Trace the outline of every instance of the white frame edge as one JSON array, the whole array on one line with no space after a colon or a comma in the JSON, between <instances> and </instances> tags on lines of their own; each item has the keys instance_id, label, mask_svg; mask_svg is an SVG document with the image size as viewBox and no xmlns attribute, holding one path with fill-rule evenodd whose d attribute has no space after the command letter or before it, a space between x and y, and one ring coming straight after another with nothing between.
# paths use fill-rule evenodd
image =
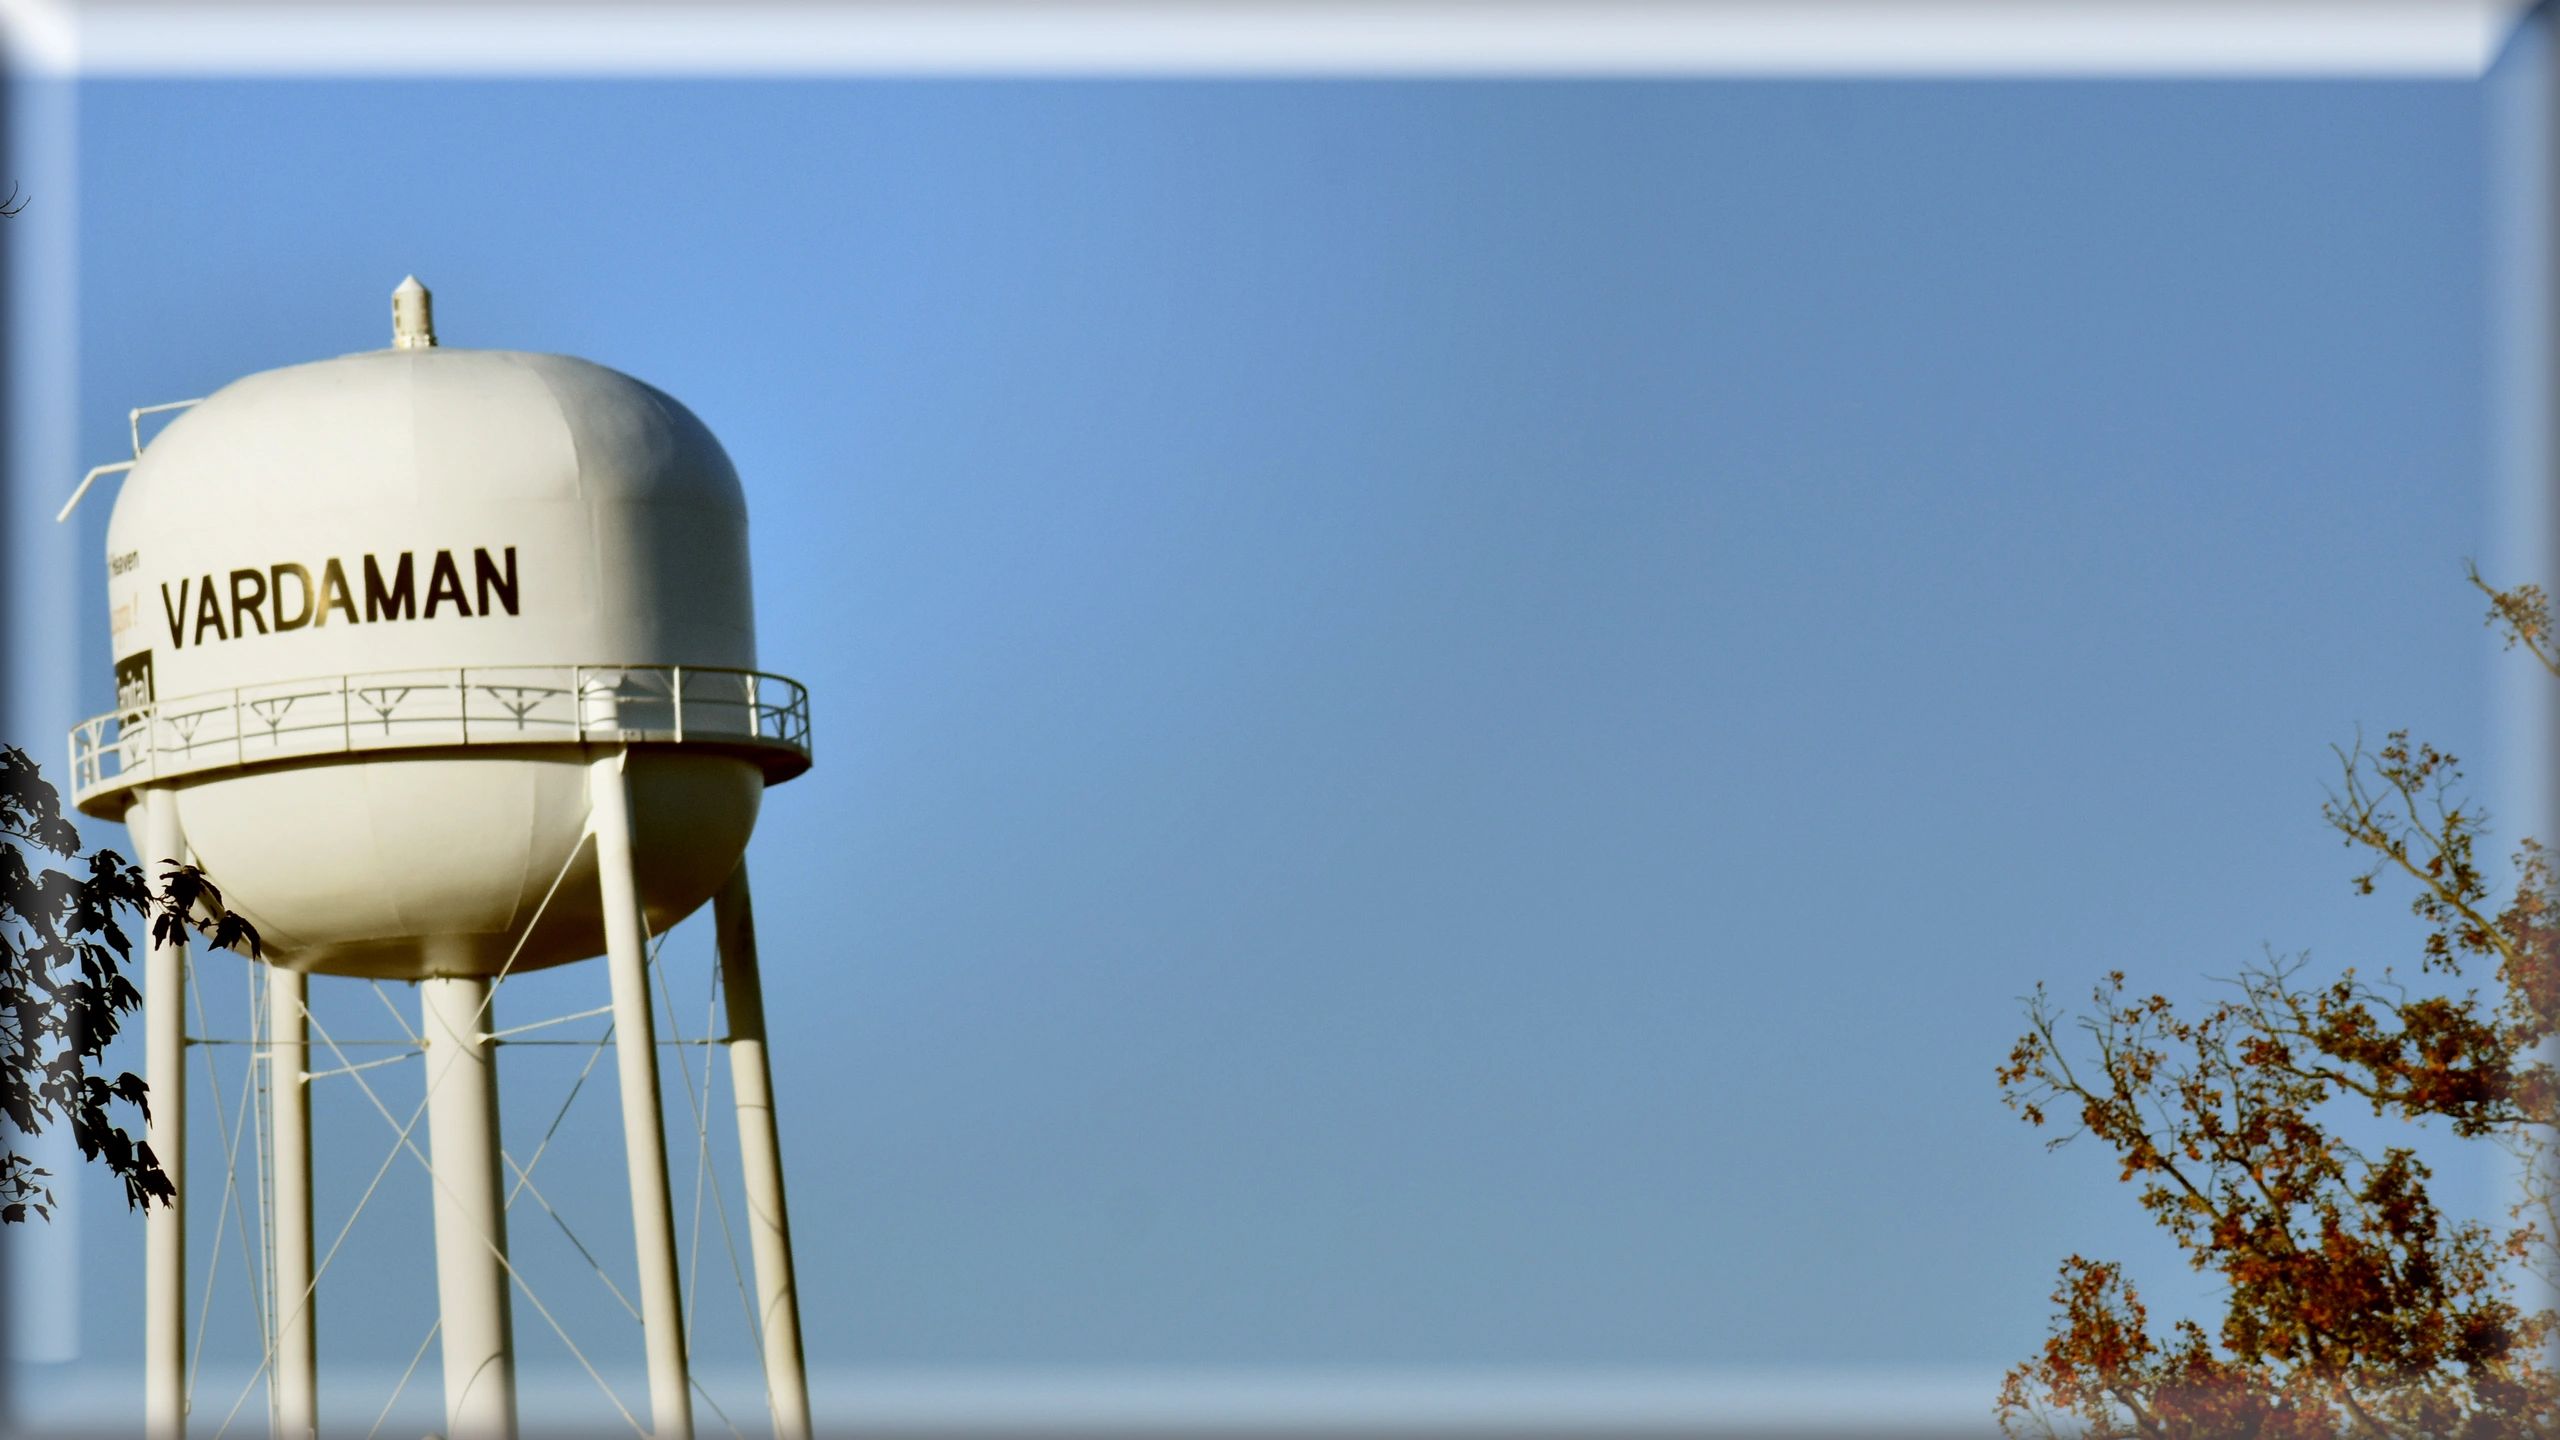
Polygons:
<instances>
[{"instance_id":1,"label":"white frame edge","mask_svg":"<svg viewBox=\"0 0 2560 1440\"><path fill-rule=\"evenodd\" d=\"M1503 76L1954 77L2390 76L2468 80L2485 72L2531 0L1676 0L1235 0L878 0L825 4L541 0L527 5L392 3L72 3L68 0L0 0L0 18L18 62L97 76L296 74L669 75Z\"/></svg>"}]
</instances>

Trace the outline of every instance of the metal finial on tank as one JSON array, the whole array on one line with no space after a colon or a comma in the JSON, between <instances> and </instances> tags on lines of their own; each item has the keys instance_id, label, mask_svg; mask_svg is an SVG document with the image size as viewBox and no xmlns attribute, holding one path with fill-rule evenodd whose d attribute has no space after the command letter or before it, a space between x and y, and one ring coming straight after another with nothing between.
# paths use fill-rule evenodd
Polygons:
<instances>
[{"instance_id":1,"label":"metal finial on tank","mask_svg":"<svg viewBox=\"0 0 2560 1440\"><path fill-rule=\"evenodd\" d=\"M432 348L437 345L432 316L432 294L414 275L410 275L393 291L393 348L402 350Z\"/></svg>"}]
</instances>

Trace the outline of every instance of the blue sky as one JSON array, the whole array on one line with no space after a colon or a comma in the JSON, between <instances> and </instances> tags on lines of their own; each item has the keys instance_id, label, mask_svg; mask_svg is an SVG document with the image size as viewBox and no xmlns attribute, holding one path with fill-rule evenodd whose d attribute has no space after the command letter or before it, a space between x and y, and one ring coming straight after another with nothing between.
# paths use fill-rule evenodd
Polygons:
<instances>
[{"instance_id":1,"label":"blue sky","mask_svg":"<svg viewBox=\"0 0 2560 1440\"><path fill-rule=\"evenodd\" d=\"M2276 947L2375 966L2410 954L2396 904L2349 897L2352 864L2318 822L2327 744L2405 724L2489 759L2494 658L2460 565L2498 556L2487 87L2440 83L330 82L92 82L81 98L82 439L111 459L130 406L200 394L246 371L383 344L388 290L412 270L435 288L444 343L569 351L681 396L725 441L749 490L764 663L814 690L819 766L770 798L753 848L808 1337L817 1364L2005 1365L2035 1347L2054 1263L2074 1249L2128 1257L2172 1309L2202 1298L2095 1151L2045 1155L1990 1081L2037 979L2073 996L2110 967L2185 994ZM398 1364L432 1318L423 1180L401 1168L350 1245L366 1281L328 1312L323 1359ZM546 1189L610 1265L629 1265L608 1086L574 1113ZM137 1351L138 1229L91 1187L86 1347L101 1362ZM322 1095L324 1228L362 1191L388 1135L353 1092ZM626 1323L553 1234L518 1218L574 1330ZM574 1067L532 1054L506 1073L510 1140L538 1136ZM603 1003L602 975L584 967L509 987L508 1022ZM699 924L669 942L678 987L706 984ZM322 1017L387 1024L361 987L319 996ZM107 697L103 605L90 605L93 695Z\"/></svg>"}]
</instances>

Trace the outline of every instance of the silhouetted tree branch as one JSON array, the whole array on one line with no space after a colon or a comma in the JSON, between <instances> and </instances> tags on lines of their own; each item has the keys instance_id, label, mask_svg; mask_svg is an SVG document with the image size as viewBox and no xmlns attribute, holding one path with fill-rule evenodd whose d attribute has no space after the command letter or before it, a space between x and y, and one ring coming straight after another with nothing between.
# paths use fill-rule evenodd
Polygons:
<instances>
[{"instance_id":1,"label":"silhouetted tree branch","mask_svg":"<svg viewBox=\"0 0 2560 1440\"><path fill-rule=\"evenodd\" d=\"M115 1121L113 1107L126 1106L148 1117L148 1087L132 1072L106 1077L96 1068L124 1018L142 999L123 972L134 951L119 917L143 916L153 936L175 941L192 929L214 946L257 954L258 938L248 922L224 910L219 893L201 872L170 857L157 861L158 883L110 850L82 855L75 827L60 811L58 796L22 751L0 745L0 1115L27 1137L67 1123L84 1159L102 1163L122 1182L130 1207L171 1199L173 1189L151 1149ZM48 1172L11 1148L0 1155L0 1223L50 1216L55 1203ZM54 869L47 859L73 862Z\"/></svg>"}]
</instances>

